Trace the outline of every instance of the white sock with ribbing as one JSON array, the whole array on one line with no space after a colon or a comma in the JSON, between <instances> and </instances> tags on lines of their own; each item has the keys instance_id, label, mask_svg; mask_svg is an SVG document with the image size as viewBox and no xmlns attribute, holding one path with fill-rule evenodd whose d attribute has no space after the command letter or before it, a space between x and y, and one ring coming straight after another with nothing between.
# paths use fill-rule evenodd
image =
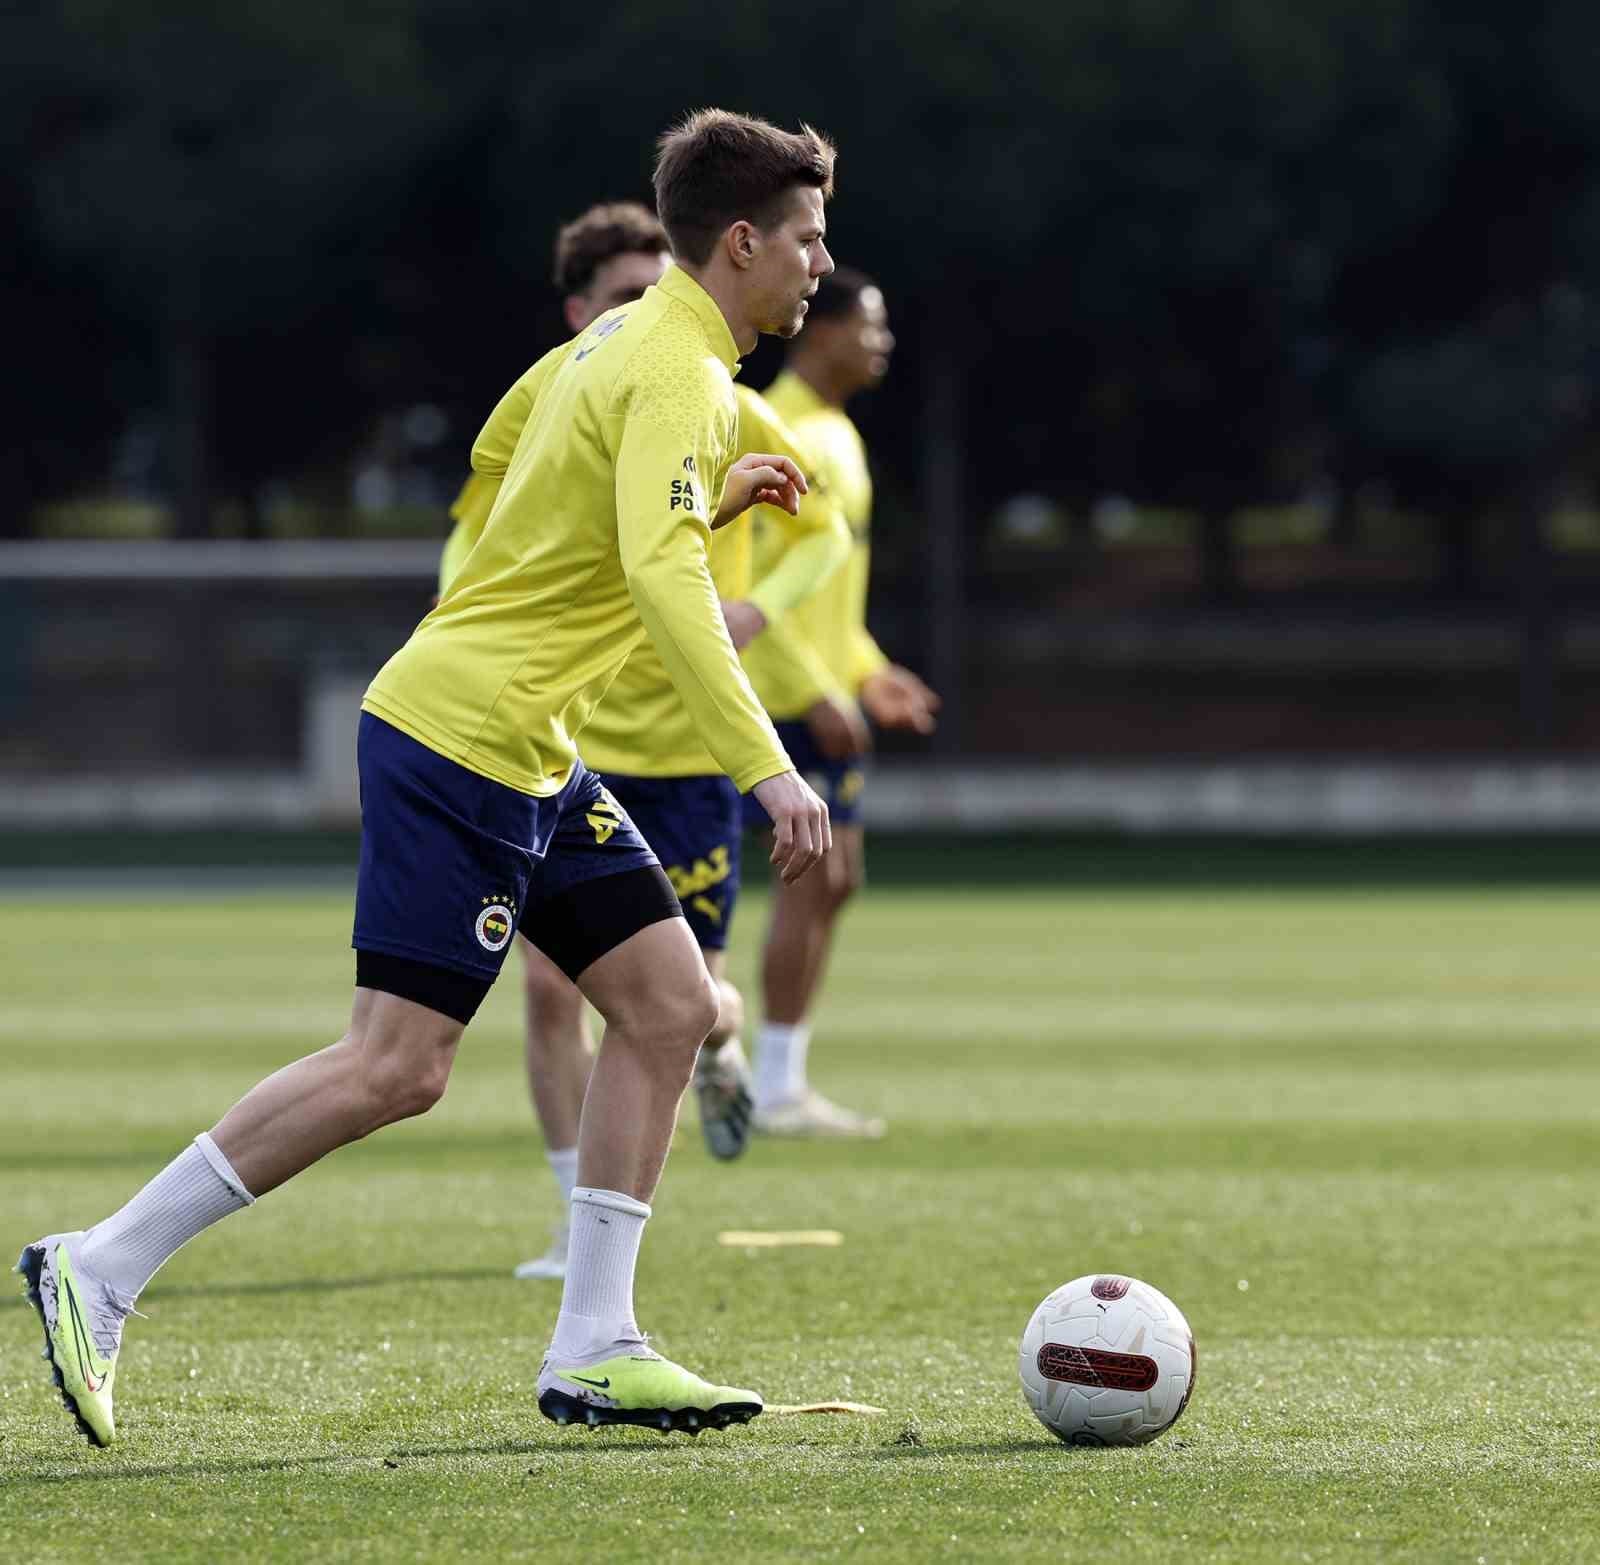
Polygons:
<instances>
[{"instance_id":1,"label":"white sock with ribbing","mask_svg":"<svg viewBox=\"0 0 1600 1565\"><path fill-rule=\"evenodd\" d=\"M810 1031L808 1023L782 1024L763 1022L758 1032L753 1066L754 1078L753 1097L757 1111L768 1111L804 1096L808 1088L807 1059Z\"/></svg>"},{"instance_id":2,"label":"white sock with ribbing","mask_svg":"<svg viewBox=\"0 0 1600 1565\"><path fill-rule=\"evenodd\" d=\"M574 1146L561 1149L547 1149L546 1158L560 1190L563 1208L569 1208L577 1178L578 1160L578 1147Z\"/></svg>"},{"instance_id":3,"label":"white sock with ribbing","mask_svg":"<svg viewBox=\"0 0 1600 1565\"><path fill-rule=\"evenodd\" d=\"M619 1192L577 1186L573 1191L570 1241L562 1303L549 1354L552 1363L578 1367L644 1345L634 1317L633 1287L636 1264L645 1223L651 1214L650 1206Z\"/></svg>"},{"instance_id":4,"label":"white sock with ribbing","mask_svg":"<svg viewBox=\"0 0 1600 1565\"><path fill-rule=\"evenodd\" d=\"M82 1267L131 1301L135 1299L158 1269L182 1246L216 1221L255 1202L208 1133L203 1133L120 1210L88 1230L77 1258Z\"/></svg>"}]
</instances>

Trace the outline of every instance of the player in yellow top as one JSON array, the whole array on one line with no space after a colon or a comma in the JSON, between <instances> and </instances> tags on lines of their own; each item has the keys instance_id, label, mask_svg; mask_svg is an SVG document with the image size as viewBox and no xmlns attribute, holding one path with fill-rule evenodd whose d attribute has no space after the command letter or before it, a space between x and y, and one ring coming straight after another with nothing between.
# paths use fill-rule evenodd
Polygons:
<instances>
[{"instance_id":1,"label":"player in yellow top","mask_svg":"<svg viewBox=\"0 0 1600 1565\"><path fill-rule=\"evenodd\" d=\"M804 332L788 349L786 367L767 394L813 458L816 476L839 498L855 538L850 560L784 622L791 640L808 639L816 655L809 661L757 641L745 653L746 667L796 764L828 798L836 843L823 871L804 884L776 886L762 963L764 1013L755 1048L755 1127L777 1135L881 1136L884 1122L838 1106L810 1088L806 1066L811 1008L820 987L838 914L863 880L863 839L860 815L868 735L855 703L878 725L927 733L933 729L939 699L915 674L889 661L865 627L872 485L862 437L844 409L850 398L882 380L893 348L882 292L865 274L841 266L820 286ZM787 546L779 531L757 523L757 570Z\"/></svg>"},{"instance_id":2,"label":"player in yellow top","mask_svg":"<svg viewBox=\"0 0 1600 1565\"><path fill-rule=\"evenodd\" d=\"M746 1143L751 1106L748 1069L737 1041L743 1001L725 976L725 948L740 879L741 810L739 793L705 750L661 660L645 644L630 655L581 737L584 757L660 859L720 992L719 1016L697 1057L694 1079L706 1141L718 1158L736 1157ZM783 632L765 629L836 569L850 552L850 533L836 505L815 485L792 516L778 508L762 512L793 546L775 554L768 574L758 585L752 578L751 523L744 516L714 533L708 558L735 645ZM522 937L526 999L526 1058L530 1090L565 1213L576 1181L579 1118L594 1056L584 996L558 965ZM671 260L665 232L654 215L636 202L598 205L561 229L556 240L555 274L567 323L576 331L660 278ZM441 561L441 594L475 544L499 489L498 475L486 470L469 477L452 511L457 522ZM758 393L739 386L739 451L779 452L802 461L793 437ZM560 1279L566 1270L568 1226L564 1215L548 1252L515 1268L517 1277ZM494 417L514 422L527 416L525 399L507 398ZM516 436L508 427L498 444L514 448Z\"/></svg>"},{"instance_id":3,"label":"player in yellow top","mask_svg":"<svg viewBox=\"0 0 1600 1565\"><path fill-rule=\"evenodd\" d=\"M706 558L711 530L758 501L796 508L806 480L789 458L733 458L737 418L730 371L764 331L792 337L830 260L823 239L834 152L822 137L708 109L662 137L655 175L657 204L679 263L637 303L606 314L518 382L531 404L487 525L443 598L370 685L358 742L363 819L355 924L356 994L346 1035L260 1083L120 1210L88 1231L54 1233L25 1247L19 1263L66 1401L95 1444L113 1440L112 1394L124 1320L149 1277L181 1244L347 1143L432 1106L443 1093L458 1042L520 928L574 978L608 1024L584 1106L569 1267L553 1341L538 1375L539 1409L549 1418L696 1430L751 1418L763 1408L757 1393L711 1383L652 1352L634 1320L633 1279L640 1238L695 1054L716 1019L717 996L670 884L643 840L578 758L574 739L628 655L649 636L718 764L772 814L780 873L798 879L828 848L827 809L792 768L738 665ZM492 455L493 420L474 454Z\"/></svg>"}]
</instances>

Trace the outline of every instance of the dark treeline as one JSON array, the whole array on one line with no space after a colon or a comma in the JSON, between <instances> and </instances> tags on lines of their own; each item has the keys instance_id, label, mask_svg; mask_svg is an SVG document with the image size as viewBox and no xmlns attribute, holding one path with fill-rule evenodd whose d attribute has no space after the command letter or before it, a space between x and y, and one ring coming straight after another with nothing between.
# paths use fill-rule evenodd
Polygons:
<instances>
[{"instance_id":1,"label":"dark treeline","mask_svg":"<svg viewBox=\"0 0 1600 1565\"><path fill-rule=\"evenodd\" d=\"M40 502L102 489L133 425L147 428L180 533L204 536L224 500L258 528L261 494L341 470L382 413L423 402L448 409L461 457L478 414L560 330L546 275L553 226L596 198L646 194L653 136L682 110L708 102L821 125L841 144L834 249L884 280L903 348L895 388L871 413L888 488L958 490L953 509L975 515L1017 491L1040 491L1075 509L1109 491L1199 516L1207 583L1223 596L1234 579L1230 519L1241 504L1289 499L1320 482L1347 496L1374 478L1435 520L1464 586L1483 517L1538 518L1556 486L1584 481L1592 453L1600 172L1600 10L1587 0L1069 0L884 0L706 9L665 0L392 0L384 6L217 6L186 0L64 0L10 11L0 52L0 233L10 405L0 533L25 533Z\"/></svg>"}]
</instances>

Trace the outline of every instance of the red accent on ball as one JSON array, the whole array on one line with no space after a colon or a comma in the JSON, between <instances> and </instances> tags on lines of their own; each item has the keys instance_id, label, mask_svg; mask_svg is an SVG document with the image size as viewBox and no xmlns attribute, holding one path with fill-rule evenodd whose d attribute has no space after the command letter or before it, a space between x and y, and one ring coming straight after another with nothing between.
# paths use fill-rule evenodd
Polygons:
<instances>
[{"instance_id":1,"label":"red accent on ball","mask_svg":"<svg viewBox=\"0 0 1600 1565\"><path fill-rule=\"evenodd\" d=\"M1102 1389L1147 1392L1155 1386L1159 1377L1159 1367L1153 1359L1144 1355L1125 1354L1092 1348L1082 1348L1056 1343L1047 1343L1038 1350L1036 1362L1040 1374L1050 1380Z\"/></svg>"},{"instance_id":2,"label":"red accent on ball","mask_svg":"<svg viewBox=\"0 0 1600 1565\"><path fill-rule=\"evenodd\" d=\"M1114 1275L1096 1277L1090 1289L1092 1297L1109 1302L1119 1300L1125 1296L1131 1286L1131 1278Z\"/></svg>"}]
</instances>

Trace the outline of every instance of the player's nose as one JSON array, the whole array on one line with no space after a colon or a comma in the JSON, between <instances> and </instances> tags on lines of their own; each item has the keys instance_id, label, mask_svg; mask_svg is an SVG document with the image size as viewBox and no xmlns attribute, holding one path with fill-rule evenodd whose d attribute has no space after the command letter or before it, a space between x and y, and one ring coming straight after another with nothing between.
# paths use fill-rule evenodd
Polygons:
<instances>
[{"instance_id":1,"label":"player's nose","mask_svg":"<svg viewBox=\"0 0 1600 1565\"><path fill-rule=\"evenodd\" d=\"M813 260L811 268L811 275L819 278L829 276L835 269L835 262L823 243L819 242L813 254Z\"/></svg>"}]
</instances>

